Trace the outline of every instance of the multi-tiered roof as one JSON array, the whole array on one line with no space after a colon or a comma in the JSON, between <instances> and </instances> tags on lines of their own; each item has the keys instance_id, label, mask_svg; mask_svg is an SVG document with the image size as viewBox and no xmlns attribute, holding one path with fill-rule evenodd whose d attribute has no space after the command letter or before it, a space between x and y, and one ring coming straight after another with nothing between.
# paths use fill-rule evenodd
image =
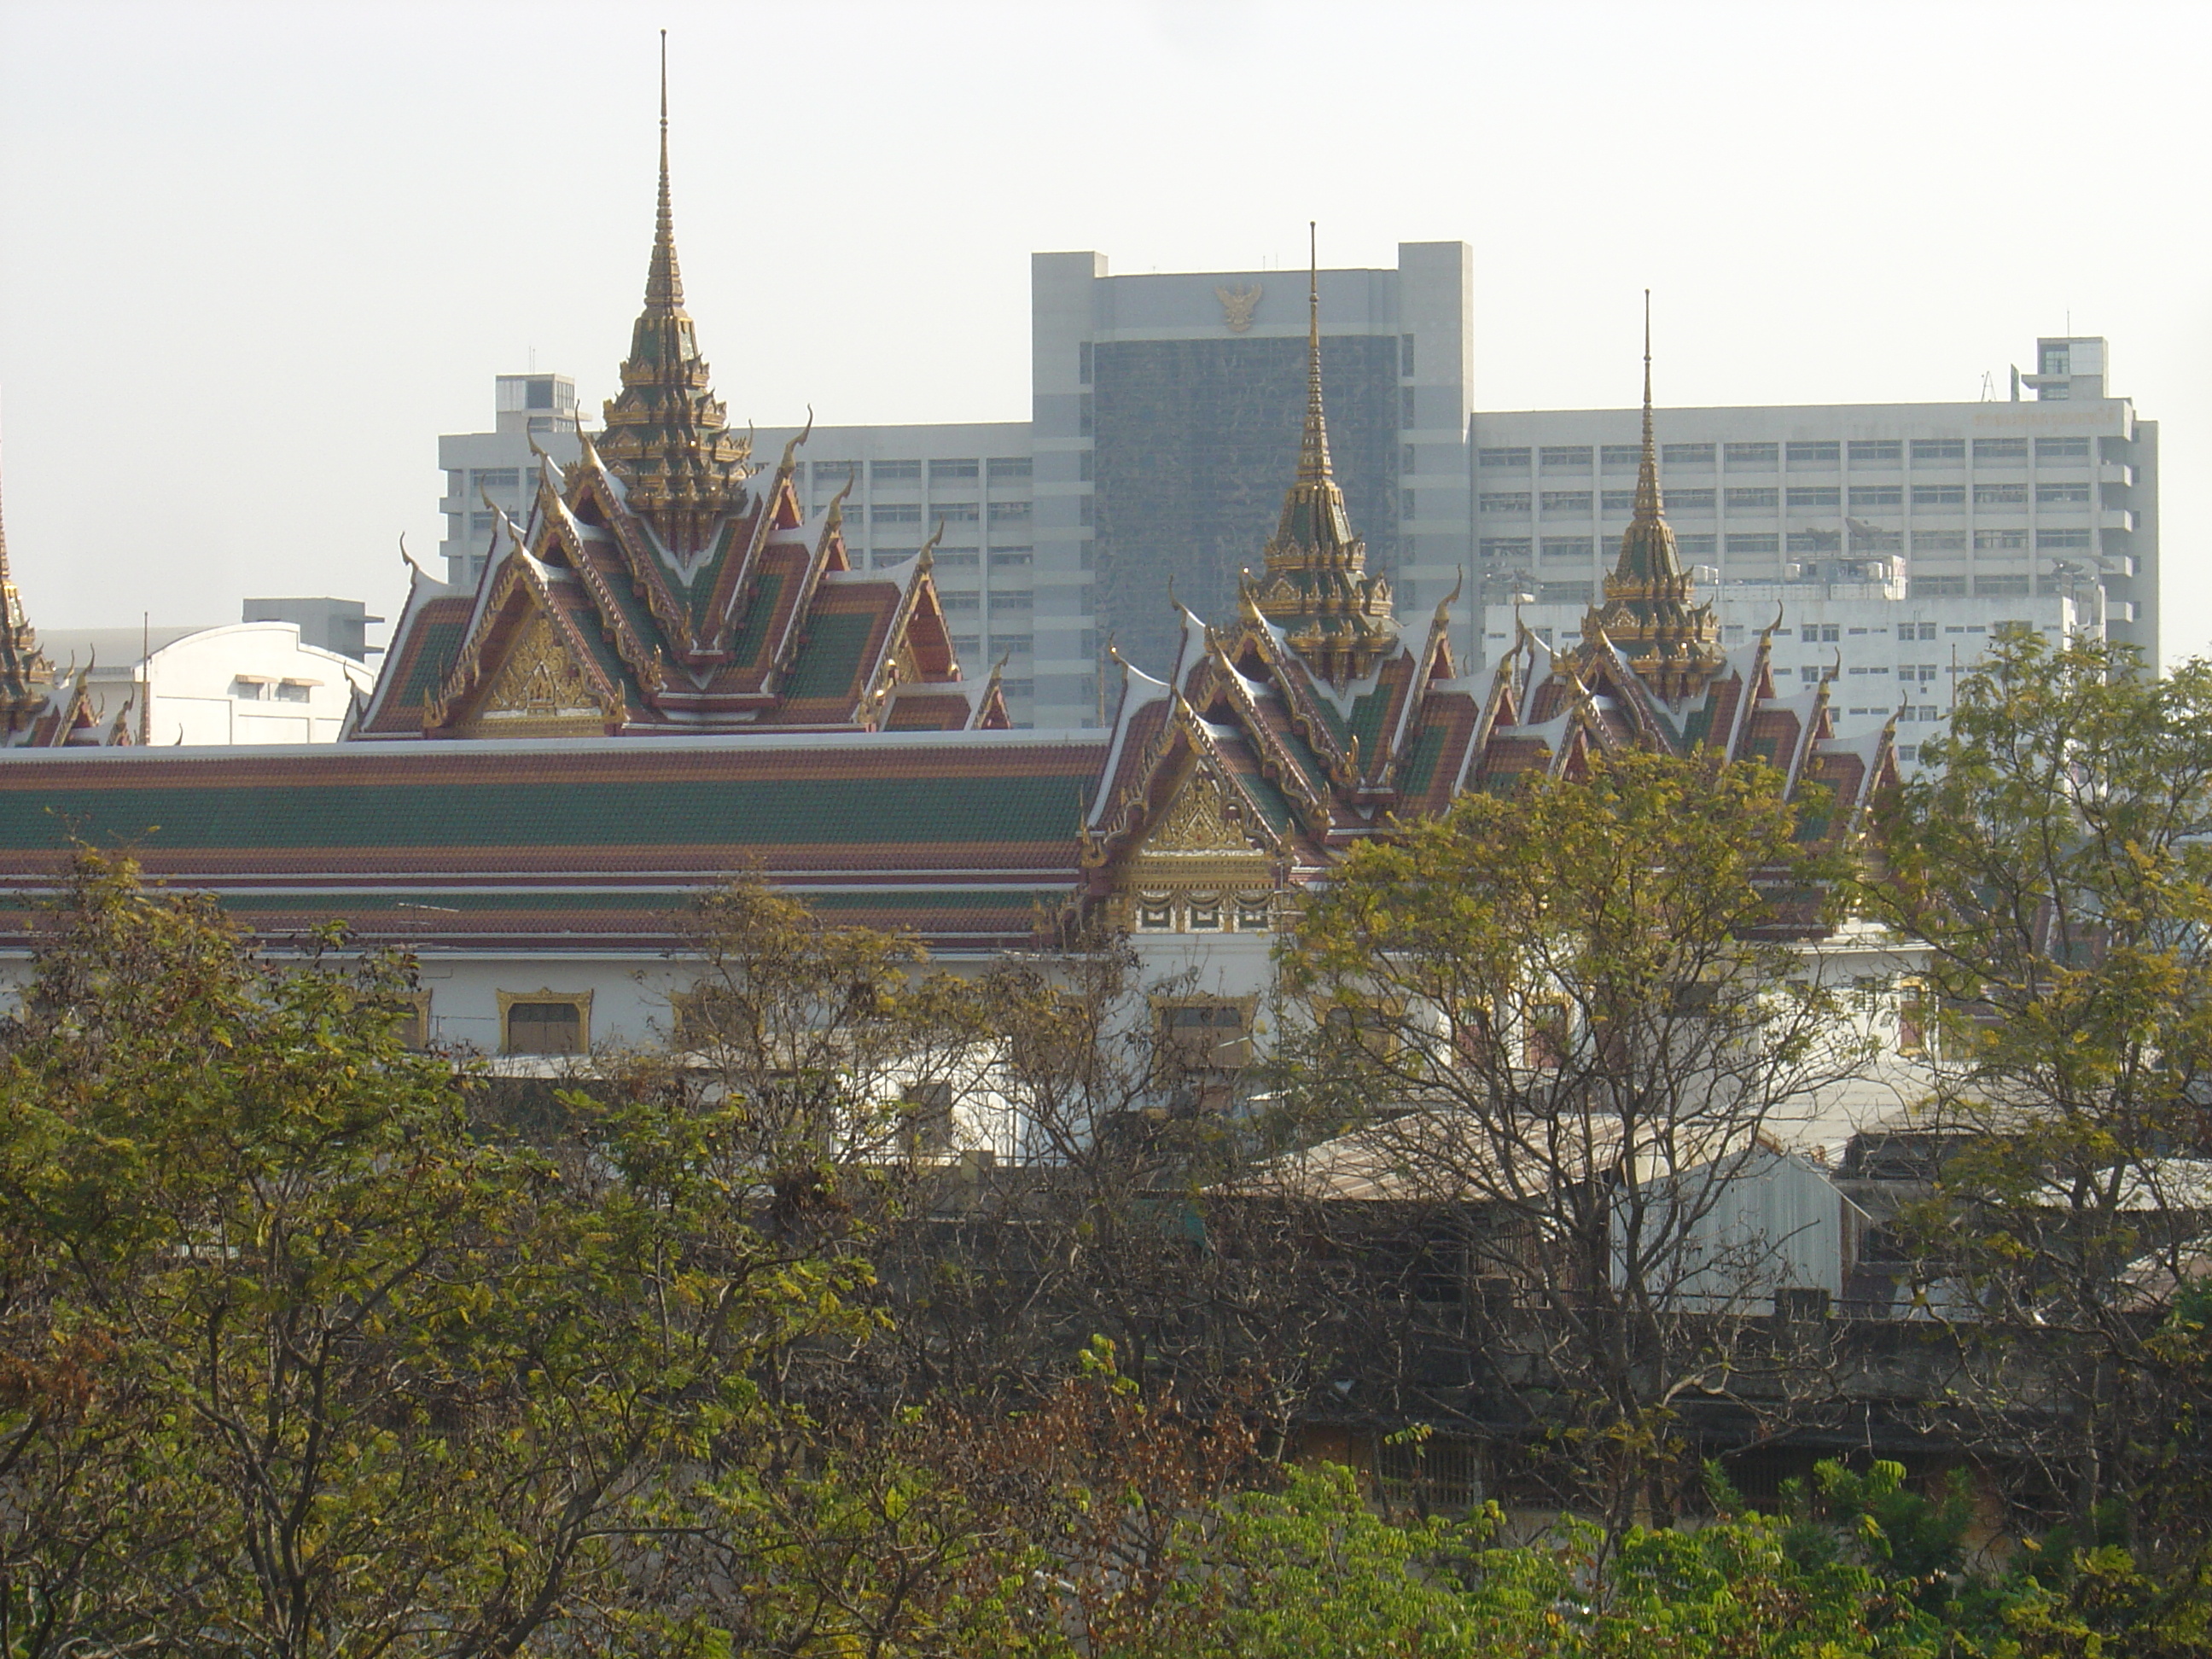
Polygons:
<instances>
[{"instance_id":1,"label":"multi-tiered roof","mask_svg":"<svg viewBox=\"0 0 2212 1659\"><path fill-rule=\"evenodd\" d=\"M933 580L931 550L873 573L854 569L842 533L842 495L820 513L805 513L794 483L796 437L771 472L752 465L750 440L731 429L685 309L672 227L664 71L658 210L644 300L601 434L580 434L581 455L566 470L539 454L531 506L519 520L495 509L495 544L473 591L439 583L417 568L377 687L347 734L356 739L741 732L799 728L919 730L1003 726L1007 721L995 674L981 684L963 678Z\"/></svg>"},{"instance_id":2,"label":"multi-tiered roof","mask_svg":"<svg viewBox=\"0 0 2212 1659\"><path fill-rule=\"evenodd\" d=\"M1295 480L1285 495L1276 532L1262 550L1266 576L1255 582L1248 570L1239 582L1240 595L1285 630L1285 640L1304 662L1331 684L1342 685L1365 677L1395 642L1389 585L1384 577L1366 573L1364 544L1351 527L1341 490L1334 477L1322 399L1316 250L1310 272L1309 382L1308 398Z\"/></svg>"},{"instance_id":3,"label":"multi-tiered roof","mask_svg":"<svg viewBox=\"0 0 2212 1659\"><path fill-rule=\"evenodd\" d=\"M1218 628L1182 610L1174 659L1157 679L1127 665L1110 730L1055 734L1003 732L997 691L960 680L923 556L872 574L848 565L836 507L804 518L792 482L793 449L763 477L711 399L678 286L663 154L663 196L646 303L605 433L565 471L544 459L526 523L500 516L498 548L473 592L416 577L392 654L353 736L527 740L342 744L312 751L167 749L21 756L0 769L0 949L21 948L65 857L68 836L135 845L150 873L210 890L274 935L345 917L368 939L524 958L681 951L683 896L750 864L848 921L911 928L939 949L978 953L1025 945L1080 921L1192 934L1273 931L1284 896L1326 876L1359 841L1534 775L1574 775L1600 753L1632 746L1766 760L1794 795L1820 787L1812 834L1847 836L1893 769L1891 729L1836 735L1827 684L1778 695L1766 636L1726 653L1680 563L1657 487L1647 357L1643 465L1635 519L1577 649L1558 653L1523 629L1488 674L1461 675L1449 644L1449 598L1419 625L1401 624L1346 515L1329 459L1316 349L1310 349L1306 434L1262 577L1242 583L1237 617ZM0 555L0 694L30 709L40 659Z\"/></svg>"},{"instance_id":4,"label":"multi-tiered roof","mask_svg":"<svg viewBox=\"0 0 2212 1659\"><path fill-rule=\"evenodd\" d=\"M1249 896L1320 876L1352 845L1401 820L1440 813L1462 792L1510 790L1525 775L1576 773L1596 753L1631 746L1762 758L1780 770L1792 795L1816 784L1829 792L1820 821L1824 834L1849 834L1883 778L1894 778L1891 726L1845 738L1834 732L1828 681L1793 697L1777 694L1766 635L1735 654L1723 652L1711 606L1697 605L1665 518L1657 479L1647 343L1643 452L1635 515L1577 651L1556 653L1523 629L1487 677L1460 677L1449 653L1448 599L1418 632L1397 623L1383 579L1369 576L1330 473L1316 351L1312 352L1306 436L1262 583L1244 582L1239 619L1219 629L1186 611L1176 659L1158 680L1126 665L1106 772L1086 817L1084 847L1091 893L1136 926L1212 925Z\"/></svg>"}]
</instances>

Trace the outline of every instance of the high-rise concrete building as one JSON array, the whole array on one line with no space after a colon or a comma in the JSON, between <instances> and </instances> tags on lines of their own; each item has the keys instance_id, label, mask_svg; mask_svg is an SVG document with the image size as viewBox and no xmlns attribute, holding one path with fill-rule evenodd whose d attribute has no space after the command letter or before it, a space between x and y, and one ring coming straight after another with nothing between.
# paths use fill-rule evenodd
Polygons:
<instances>
[{"instance_id":1,"label":"high-rise concrete building","mask_svg":"<svg viewBox=\"0 0 2212 1659\"><path fill-rule=\"evenodd\" d=\"M1098 659L1109 636L1133 663L1159 671L1172 655L1175 630L1166 589L1205 617L1229 619L1241 569L1256 568L1296 459L1305 401L1308 273L1283 270L1110 276L1104 255L1088 252L1032 256L1032 412L1036 480L1036 719L1041 725L1083 726L1098 720ZM1472 552L1466 432L1472 405L1472 249L1454 242L1401 244L1395 269L1319 270L1323 386L1337 477L1372 568L1394 581L1401 614L1419 614L1462 579Z\"/></svg>"},{"instance_id":2,"label":"high-rise concrete building","mask_svg":"<svg viewBox=\"0 0 2212 1659\"><path fill-rule=\"evenodd\" d=\"M2050 597L2098 585L2107 635L2158 662L2158 428L2107 388L2103 339L2056 337L2038 341L2037 374L2021 377L2033 399L1943 404L1660 409L1656 416L1666 507L1686 562L1710 567L1723 593L1737 586L1903 580L1900 595L1917 602ZM1577 605L1594 599L1632 510L1639 412L1623 410L1477 412L1472 421L1478 567L1492 597L1521 590L1552 605Z\"/></svg>"},{"instance_id":3,"label":"high-rise concrete building","mask_svg":"<svg viewBox=\"0 0 2212 1659\"><path fill-rule=\"evenodd\" d=\"M527 507L533 442L563 465L579 453L574 434L576 397L574 380L562 374L531 373L495 377L495 426L491 432L441 435L438 445L439 464L446 477L440 509L446 518L446 532L439 549L449 581L463 586L473 582L483 568L495 526L495 514L485 498L513 514Z\"/></svg>"}]
</instances>

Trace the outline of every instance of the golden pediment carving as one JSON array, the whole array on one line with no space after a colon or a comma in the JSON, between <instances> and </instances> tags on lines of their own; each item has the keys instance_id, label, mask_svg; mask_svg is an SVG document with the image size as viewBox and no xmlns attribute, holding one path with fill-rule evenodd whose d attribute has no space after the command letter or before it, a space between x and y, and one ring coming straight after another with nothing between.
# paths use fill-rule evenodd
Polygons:
<instances>
[{"instance_id":1,"label":"golden pediment carving","mask_svg":"<svg viewBox=\"0 0 2212 1659\"><path fill-rule=\"evenodd\" d=\"M1241 823L1221 781L1209 769L1202 768L1190 774L1142 845L1144 854L1248 854L1265 851L1261 842Z\"/></svg>"},{"instance_id":2,"label":"golden pediment carving","mask_svg":"<svg viewBox=\"0 0 2212 1659\"><path fill-rule=\"evenodd\" d=\"M491 676L471 726L483 733L513 732L522 727L541 728L549 723L595 731L605 717L599 695L542 612L533 611Z\"/></svg>"}]
</instances>

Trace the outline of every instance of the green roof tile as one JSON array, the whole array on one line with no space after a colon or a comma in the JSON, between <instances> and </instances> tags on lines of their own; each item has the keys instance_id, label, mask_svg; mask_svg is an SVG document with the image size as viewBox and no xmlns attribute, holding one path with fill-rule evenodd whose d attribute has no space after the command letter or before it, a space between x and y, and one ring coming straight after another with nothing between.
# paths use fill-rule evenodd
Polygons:
<instances>
[{"instance_id":1,"label":"green roof tile","mask_svg":"<svg viewBox=\"0 0 2212 1659\"><path fill-rule=\"evenodd\" d=\"M860 689L855 683L878 617L870 611L823 613L817 611L805 625L806 644L795 665L784 694L793 701L817 698L858 698Z\"/></svg>"},{"instance_id":2,"label":"green roof tile","mask_svg":"<svg viewBox=\"0 0 2212 1659\"><path fill-rule=\"evenodd\" d=\"M428 782L398 787L339 783L0 790L0 849L52 849L75 837L95 844L137 843L150 851L450 847L547 847L998 842L1073 839L1094 778L1084 771L995 778L900 775L813 779L688 779L641 782Z\"/></svg>"}]
</instances>

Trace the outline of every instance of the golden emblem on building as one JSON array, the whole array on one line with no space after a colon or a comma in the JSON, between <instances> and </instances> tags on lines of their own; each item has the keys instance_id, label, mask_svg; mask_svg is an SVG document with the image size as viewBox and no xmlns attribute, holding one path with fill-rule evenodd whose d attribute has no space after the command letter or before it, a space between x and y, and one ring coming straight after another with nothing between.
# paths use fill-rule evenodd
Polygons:
<instances>
[{"instance_id":1,"label":"golden emblem on building","mask_svg":"<svg viewBox=\"0 0 2212 1659\"><path fill-rule=\"evenodd\" d=\"M1249 287L1233 289L1216 287L1214 292L1223 307L1224 322L1231 331L1240 334L1248 331L1252 325L1255 312L1263 293L1263 287L1255 284Z\"/></svg>"}]
</instances>

